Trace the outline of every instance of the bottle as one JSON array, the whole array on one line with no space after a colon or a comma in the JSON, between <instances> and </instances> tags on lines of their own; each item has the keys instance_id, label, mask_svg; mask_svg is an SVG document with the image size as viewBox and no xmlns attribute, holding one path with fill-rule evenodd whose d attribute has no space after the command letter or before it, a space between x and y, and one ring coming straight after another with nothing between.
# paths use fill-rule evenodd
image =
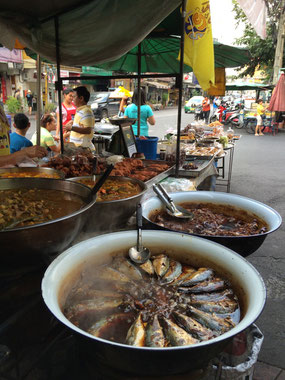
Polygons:
<instances>
[{"instance_id":1,"label":"bottle","mask_svg":"<svg viewBox=\"0 0 285 380\"><path fill-rule=\"evenodd\" d=\"M166 149L162 148L160 150L159 156L160 160L165 160L166 158Z\"/></svg>"}]
</instances>

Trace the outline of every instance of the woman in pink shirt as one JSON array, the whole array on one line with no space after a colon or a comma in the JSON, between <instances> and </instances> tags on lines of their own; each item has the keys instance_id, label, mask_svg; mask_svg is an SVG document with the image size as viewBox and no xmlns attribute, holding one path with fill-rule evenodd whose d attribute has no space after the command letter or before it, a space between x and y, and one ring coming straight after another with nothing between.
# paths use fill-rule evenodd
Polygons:
<instances>
[{"instance_id":1,"label":"woman in pink shirt","mask_svg":"<svg viewBox=\"0 0 285 380\"><path fill-rule=\"evenodd\" d=\"M73 102L73 100L74 94L73 89L69 88L63 91L63 95L64 99L62 103L62 117L63 131L66 141L68 140L70 134L71 133L66 131L64 126L70 121L73 120L74 116L76 112L76 108ZM59 111L59 106L56 111L57 115L56 137L59 138L60 132Z\"/></svg>"}]
</instances>

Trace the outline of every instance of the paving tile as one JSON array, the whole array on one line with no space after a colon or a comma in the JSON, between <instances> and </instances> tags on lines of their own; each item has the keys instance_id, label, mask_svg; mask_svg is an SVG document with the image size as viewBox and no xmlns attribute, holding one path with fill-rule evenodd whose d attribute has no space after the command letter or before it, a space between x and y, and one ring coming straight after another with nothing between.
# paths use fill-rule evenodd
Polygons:
<instances>
[{"instance_id":1,"label":"paving tile","mask_svg":"<svg viewBox=\"0 0 285 380\"><path fill-rule=\"evenodd\" d=\"M281 371L282 371L280 368L271 366L267 364L261 362L257 362L254 368L253 380L276 380L277 376L280 375Z\"/></svg>"},{"instance_id":2,"label":"paving tile","mask_svg":"<svg viewBox=\"0 0 285 380\"><path fill-rule=\"evenodd\" d=\"M285 370L282 370L282 371L279 375L276 380L285 380Z\"/></svg>"}]
</instances>

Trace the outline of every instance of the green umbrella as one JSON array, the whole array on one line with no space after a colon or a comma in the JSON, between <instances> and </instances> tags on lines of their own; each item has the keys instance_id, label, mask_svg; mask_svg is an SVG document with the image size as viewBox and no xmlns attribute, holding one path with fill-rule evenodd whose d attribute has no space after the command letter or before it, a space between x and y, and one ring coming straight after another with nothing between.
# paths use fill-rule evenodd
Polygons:
<instances>
[{"instance_id":1,"label":"green umbrella","mask_svg":"<svg viewBox=\"0 0 285 380\"><path fill-rule=\"evenodd\" d=\"M179 73L179 62L177 58L179 53L180 45L180 39L176 37L166 37L164 38L150 38L144 39L141 43L142 54L141 63L141 73ZM237 67L245 64L249 62L251 58L249 51L246 49L234 47L215 42L214 43L215 67ZM95 66L109 71L137 72L138 48L137 46L116 60L108 62ZM192 68L189 66L184 64L184 72L191 72Z\"/></svg>"}]
</instances>

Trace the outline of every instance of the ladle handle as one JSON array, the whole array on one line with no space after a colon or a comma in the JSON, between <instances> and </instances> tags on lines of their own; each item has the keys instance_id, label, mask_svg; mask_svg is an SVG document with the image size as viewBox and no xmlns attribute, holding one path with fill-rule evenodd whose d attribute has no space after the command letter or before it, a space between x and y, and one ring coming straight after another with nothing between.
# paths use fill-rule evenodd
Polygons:
<instances>
[{"instance_id":1,"label":"ladle handle","mask_svg":"<svg viewBox=\"0 0 285 380\"><path fill-rule=\"evenodd\" d=\"M142 243L142 208L140 203L137 204L136 213L137 231L137 249L139 253L141 251Z\"/></svg>"},{"instance_id":2,"label":"ladle handle","mask_svg":"<svg viewBox=\"0 0 285 380\"><path fill-rule=\"evenodd\" d=\"M174 213L175 211L172 201L172 200L168 195L160 184L156 184L158 185L153 185L153 189L160 199L171 212ZM170 202L169 200L170 198Z\"/></svg>"},{"instance_id":3,"label":"ladle handle","mask_svg":"<svg viewBox=\"0 0 285 380\"><path fill-rule=\"evenodd\" d=\"M102 176L95 185L92 190L92 195L94 196L98 191L107 179L109 176L114 167L113 163L112 165L111 163L107 168L105 172L104 172Z\"/></svg>"}]
</instances>

